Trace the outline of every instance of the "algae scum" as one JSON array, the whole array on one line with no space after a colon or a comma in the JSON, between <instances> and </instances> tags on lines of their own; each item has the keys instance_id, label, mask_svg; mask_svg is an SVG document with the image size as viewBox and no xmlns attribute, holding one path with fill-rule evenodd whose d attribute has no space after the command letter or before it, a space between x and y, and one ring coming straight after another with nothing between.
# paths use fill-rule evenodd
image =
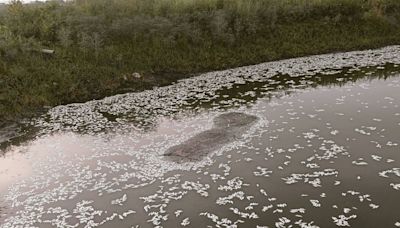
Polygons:
<instances>
[{"instance_id":1,"label":"algae scum","mask_svg":"<svg viewBox=\"0 0 400 228\"><path fill-rule=\"evenodd\" d=\"M24 133L10 133L6 129L3 138L10 139L0 161L0 227L259 227L400 227L400 45L383 49L297 58L206 74L180 81L173 85L142 92L119 95L85 103L54 107L46 115L14 128L29 129Z\"/></svg>"}]
</instances>

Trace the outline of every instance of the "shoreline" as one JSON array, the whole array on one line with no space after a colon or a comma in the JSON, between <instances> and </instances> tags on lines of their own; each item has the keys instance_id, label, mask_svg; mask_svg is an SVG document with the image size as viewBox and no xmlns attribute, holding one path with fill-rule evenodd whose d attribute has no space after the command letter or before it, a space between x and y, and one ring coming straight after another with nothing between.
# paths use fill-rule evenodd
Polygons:
<instances>
[{"instance_id":1,"label":"shoreline","mask_svg":"<svg viewBox=\"0 0 400 228\"><path fill-rule=\"evenodd\" d=\"M7 124L0 125L0 131L4 132L3 138L11 134L25 136L26 130L32 131L33 125L45 133L49 133L66 130L76 132L90 132L96 129L102 131L115 124L126 123L128 127L132 124L128 120L130 115L137 113L161 113L176 110L176 106L184 108L188 103L190 91L200 91L196 88L205 89L208 93L215 94L220 90L224 90L225 86L232 87L237 83L247 82L252 87L252 83L265 84L270 79L281 75L289 78L282 81L282 85L277 85L285 87L285 80L297 81L306 76L313 77L316 83L321 85L340 84L334 80L339 74L351 81L355 81L367 77L385 77L400 71L400 55L396 54L400 51L400 44L377 49L316 55L268 62L258 64L199 74L191 78L183 78L175 83L160 87L108 96L104 98L78 103L72 103L65 105L60 105L46 110L41 113L37 113L31 119L23 118ZM15 142L15 139L11 138L0 143L4 148L10 143ZM9 126L14 124L17 130L13 132L5 131ZM146 127L146 119L143 126L139 123L136 127ZM360 76L361 72L371 72L364 76ZM143 104L152 104L151 107L143 107ZM179 100L174 99L175 96L181 96ZM153 97L159 97L162 101L158 101ZM70 128L71 124L77 128ZM384 70L376 70L381 68Z\"/></svg>"},{"instance_id":2,"label":"shoreline","mask_svg":"<svg viewBox=\"0 0 400 228\"><path fill-rule=\"evenodd\" d=\"M377 48L400 43L400 2L385 0L380 1L315 0L305 2L290 2L267 0L258 0L254 4L250 1L234 0L189 1L184 4L178 4L175 0L155 1L150 4L144 0L130 1L126 0L110 1L86 0L88 1L54 2L21 4L17 1L0 11L0 121L14 121L22 118L35 116L51 107L65 104L88 101L126 92L140 91L174 83L178 80L207 72L257 64L266 62L311 55Z\"/></svg>"}]
</instances>

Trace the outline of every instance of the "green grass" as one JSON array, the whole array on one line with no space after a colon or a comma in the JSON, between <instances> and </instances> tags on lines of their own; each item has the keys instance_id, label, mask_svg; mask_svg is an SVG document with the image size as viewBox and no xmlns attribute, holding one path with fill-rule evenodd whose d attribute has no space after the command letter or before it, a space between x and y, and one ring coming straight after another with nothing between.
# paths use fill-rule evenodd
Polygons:
<instances>
[{"instance_id":1,"label":"green grass","mask_svg":"<svg viewBox=\"0 0 400 228\"><path fill-rule=\"evenodd\" d=\"M130 90L140 90L154 86L165 85L177 79L190 76L196 73L258 63L273 60L314 54L370 48L400 43L400 1L396 0L78 0L68 3L53 2L24 5L16 1L5 10L0 10L0 121L11 120L32 115L47 106L86 101ZM56 49L56 54L48 56L39 53L41 48ZM139 72L144 76L140 79L129 77L134 72Z\"/></svg>"}]
</instances>

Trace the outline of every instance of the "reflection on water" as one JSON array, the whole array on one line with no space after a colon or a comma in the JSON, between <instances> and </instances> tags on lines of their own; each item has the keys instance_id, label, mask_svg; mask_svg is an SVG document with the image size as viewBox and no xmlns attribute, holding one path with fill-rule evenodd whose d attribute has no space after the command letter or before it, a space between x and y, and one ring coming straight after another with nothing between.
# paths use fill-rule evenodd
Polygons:
<instances>
[{"instance_id":1,"label":"reflection on water","mask_svg":"<svg viewBox=\"0 0 400 228\"><path fill-rule=\"evenodd\" d=\"M121 95L87 103L57 107L42 118L31 121L40 132L31 135L32 140L6 147L0 162L0 227L34 226L41 227L208 227L334 227L341 226L364 227L387 227L400 226L399 210L400 172L399 136L400 128L400 87L398 46L379 50L318 56L288 60L208 74L179 82L174 85L140 93ZM218 148L200 161L177 163L165 158L165 152L213 128L213 119L227 112L239 112L258 117L258 121L248 129L236 140Z\"/></svg>"},{"instance_id":2,"label":"reflection on water","mask_svg":"<svg viewBox=\"0 0 400 228\"><path fill-rule=\"evenodd\" d=\"M18 178L23 177L29 176L31 173L31 167L30 163L29 158L26 157L26 154L22 153L17 149L11 153L6 154L6 156L1 159L0 160L0 191L4 190Z\"/></svg>"}]
</instances>

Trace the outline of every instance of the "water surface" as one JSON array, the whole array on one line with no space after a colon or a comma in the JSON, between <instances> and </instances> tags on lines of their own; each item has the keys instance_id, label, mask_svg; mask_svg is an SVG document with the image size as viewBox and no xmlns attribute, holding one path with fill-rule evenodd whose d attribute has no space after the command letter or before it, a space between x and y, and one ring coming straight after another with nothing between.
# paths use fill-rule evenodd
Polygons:
<instances>
[{"instance_id":1,"label":"water surface","mask_svg":"<svg viewBox=\"0 0 400 228\"><path fill-rule=\"evenodd\" d=\"M120 95L86 103L56 107L43 116L23 126L27 133L10 137L0 160L0 227L211 227L391 227L400 226L400 137L400 66L399 46L376 50L315 56L281 61L212 73L181 81L174 85L138 93ZM216 127L214 121L228 113L241 113L258 118L256 122L240 132L240 137L222 144L198 159L180 162L166 158L165 154L168 149L187 143L193 138Z\"/></svg>"}]
</instances>

